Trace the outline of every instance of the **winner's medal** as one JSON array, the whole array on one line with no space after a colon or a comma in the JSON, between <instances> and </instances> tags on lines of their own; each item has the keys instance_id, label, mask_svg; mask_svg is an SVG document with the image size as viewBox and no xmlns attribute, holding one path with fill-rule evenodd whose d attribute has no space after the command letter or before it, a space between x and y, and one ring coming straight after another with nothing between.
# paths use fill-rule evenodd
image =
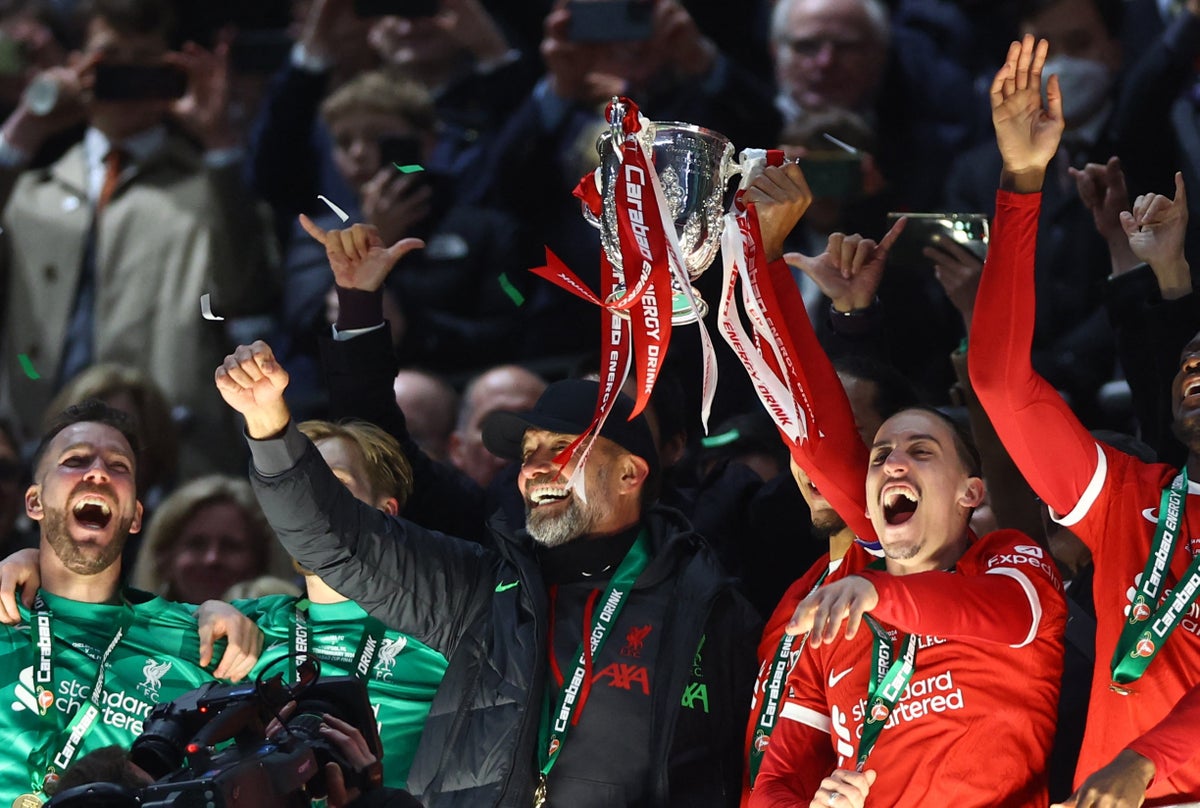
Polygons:
<instances>
[{"instance_id":1,"label":"winner's medal","mask_svg":"<svg viewBox=\"0 0 1200 808\"><path fill-rule=\"evenodd\" d=\"M32 793L26 793L18 796L12 803L12 808L39 808L44 803L39 797Z\"/></svg>"}]
</instances>

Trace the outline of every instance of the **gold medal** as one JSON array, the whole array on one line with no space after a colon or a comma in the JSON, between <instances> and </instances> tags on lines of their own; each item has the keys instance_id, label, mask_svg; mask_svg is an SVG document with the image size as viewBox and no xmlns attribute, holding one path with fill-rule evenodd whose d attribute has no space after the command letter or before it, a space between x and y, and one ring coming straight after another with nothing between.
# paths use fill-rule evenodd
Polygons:
<instances>
[{"instance_id":1,"label":"gold medal","mask_svg":"<svg viewBox=\"0 0 1200 808\"><path fill-rule=\"evenodd\" d=\"M541 808L546 803L547 797L547 783L545 775L539 775L539 781L535 789L534 796L534 808Z\"/></svg>"},{"instance_id":2,"label":"gold medal","mask_svg":"<svg viewBox=\"0 0 1200 808\"><path fill-rule=\"evenodd\" d=\"M1133 695L1137 693L1129 688L1112 681L1108 687L1111 691L1123 696Z\"/></svg>"},{"instance_id":3,"label":"gold medal","mask_svg":"<svg viewBox=\"0 0 1200 808\"><path fill-rule=\"evenodd\" d=\"M12 804L12 808L39 808L44 803L39 797L32 793L26 793L17 797Z\"/></svg>"}]
</instances>

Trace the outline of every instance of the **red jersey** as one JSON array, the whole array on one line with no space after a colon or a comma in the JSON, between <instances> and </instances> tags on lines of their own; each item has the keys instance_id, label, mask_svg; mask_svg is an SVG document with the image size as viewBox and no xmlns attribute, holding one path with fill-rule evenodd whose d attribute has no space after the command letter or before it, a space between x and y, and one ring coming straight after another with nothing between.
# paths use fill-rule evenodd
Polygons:
<instances>
[{"instance_id":1,"label":"red jersey","mask_svg":"<svg viewBox=\"0 0 1200 808\"><path fill-rule=\"evenodd\" d=\"M1145 568L1155 531L1162 490L1169 485L1178 472L1165 464L1147 464L1106 446L1100 446L1094 478L1075 508L1057 521L1074 531L1092 550L1095 568L1093 587L1097 621L1095 669L1087 723L1076 776L1077 783L1112 760L1134 737L1141 735L1162 719L1188 691L1200 682L1200 605L1194 603L1139 680L1129 685L1135 694L1124 696L1110 690L1110 662L1131 604L1134 588ZM1162 601L1168 598L1200 547L1200 484L1189 482L1178 547L1171 561ZM1200 800L1200 765L1181 765L1169 778L1158 777L1148 793L1147 805Z\"/></svg>"},{"instance_id":2,"label":"red jersey","mask_svg":"<svg viewBox=\"0 0 1200 808\"><path fill-rule=\"evenodd\" d=\"M872 806L954 807L1047 806L1047 760L1055 732L1066 610L1057 571L1045 552L1020 532L1004 530L974 541L951 572L930 572L901 576L870 570L851 573L874 560L858 547L852 548L845 561L846 574L861 574L876 586L881 601L872 614L888 631L918 634L915 671L890 716L866 765L879 774L867 800ZM839 639L816 648L805 647L788 682L791 693L771 740L749 805L754 808L808 804L823 778L836 768L854 768L873 669L874 633L864 624L852 640Z\"/></svg>"},{"instance_id":3,"label":"red jersey","mask_svg":"<svg viewBox=\"0 0 1200 808\"><path fill-rule=\"evenodd\" d=\"M788 696L787 681L803 649L803 645L798 639L791 650L786 670L781 679L776 680L773 664L786 628L799 604L817 587L822 575L828 572L825 581L836 580L845 576L840 571L844 565L842 559L831 562L827 552L799 579L793 583L785 593L766 624L758 649L759 668L753 694L745 741L744 777L741 807L747 807L750 795L750 751L758 745L765 749L769 742L769 737L758 738L759 713L765 700L782 702Z\"/></svg>"},{"instance_id":4,"label":"red jersey","mask_svg":"<svg viewBox=\"0 0 1200 808\"><path fill-rule=\"evenodd\" d=\"M1109 690L1111 658L1132 596L1136 578L1142 574L1149 556L1162 491L1178 472L1163 464L1147 464L1096 443L1054 389L1032 369L1029 358L1034 324L1033 272L1040 195L999 192L988 257L979 288L969 348L971 378L977 394L1004 445L1033 489L1092 550L1095 567L1093 588L1097 618L1096 657L1088 719L1076 773L1076 785L1113 759L1128 743L1155 725L1200 679L1200 611L1194 604L1140 679L1131 686L1136 694L1124 696ZM1200 545L1200 487L1190 481L1179 544L1170 566L1164 599L1176 584ZM1200 800L1200 761L1193 759L1168 777L1157 779L1147 792L1147 806Z\"/></svg>"},{"instance_id":5,"label":"red jersey","mask_svg":"<svg viewBox=\"0 0 1200 808\"><path fill-rule=\"evenodd\" d=\"M1190 690L1163 721L1131 743L1127 748L1151 760L1155 766L1155 776L1150 785L1156 784L1172 776L1177 769L1200 754L1196 740L1196 728L1200 723L1200 685Z\"/></svg>"}]
</instances>

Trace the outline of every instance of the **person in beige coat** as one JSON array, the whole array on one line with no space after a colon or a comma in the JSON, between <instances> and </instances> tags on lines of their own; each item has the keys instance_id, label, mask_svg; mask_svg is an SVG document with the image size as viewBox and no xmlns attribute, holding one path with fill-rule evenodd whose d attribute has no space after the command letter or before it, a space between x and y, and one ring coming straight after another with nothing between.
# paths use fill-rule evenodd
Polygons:
<instances>
[{"instance_id":1,"label":"person in beige coat","mask_svg":"<svg viewBox=\"0 0 1200 808\"><path fill-rule=\"evenodd\" d=\"M266 229L240 182L236 143L224 122L225 59L190 46L180 53L167 52L170 8L158 0L96 0L91 5L84 52L46 76L58 87L58 102L48 114L36 115L24 100L5 124L0 140L0 199L3 203L4 319L0 376L0 397L25 425L37 424L55 390L94 361L116 362L142 369L162 388L173 406L191 415L184 436L181 476L240 466L235 431L208 380L207 369L228 351L224 323L202 318L200 297L208 293L214 313L229 317L267 310L276 289ZM92 96L97 63L148 65L174 64L188 75L188 93L183 99L97 100ZM47 169L18 171L49 136L82 118L89 125L83 139ZM207 151L168 128L165 118L175 111ZM110 169L108 153L121 151L120 164Z\"/></svg>"}]
</instances>

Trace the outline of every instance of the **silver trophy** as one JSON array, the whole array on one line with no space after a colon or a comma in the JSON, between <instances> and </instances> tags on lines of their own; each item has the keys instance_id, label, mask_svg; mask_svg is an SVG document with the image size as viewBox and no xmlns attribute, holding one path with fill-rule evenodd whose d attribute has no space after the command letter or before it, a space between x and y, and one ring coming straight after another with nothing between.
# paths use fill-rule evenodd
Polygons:
<instances>
[{"instance_id":1,"label":"silver trophy","mask_svg":"<svg viewBox=\"0 0 1200 808\"><path fill-rule=\"evenodd\" d=\"M673 220L689 277L693 282L709 267L719 250L725 210L724 200L727 183L741 170L734 160L734 145L721 134L701 127L679 122L648 122L636 135L652 158L661 183L670 216ZM602 247L613 266L621 270L622 260L618 232L615 189L621 165L613 142L623 142L625 137L621 124L626 111L625 106L614 99L610 116L610 131L601 134L596 145L600 160L598 188L602 199L602 215L598 218L583 204L584 217L600 230ZM690 289L697 305L694 310L686 292L672 277L672 321L676 326L695 322L706 315L708 308L695 288ZM612 298L620 297L627 291L623 285L617 285Z\"/></svg>"}]
</instances>

